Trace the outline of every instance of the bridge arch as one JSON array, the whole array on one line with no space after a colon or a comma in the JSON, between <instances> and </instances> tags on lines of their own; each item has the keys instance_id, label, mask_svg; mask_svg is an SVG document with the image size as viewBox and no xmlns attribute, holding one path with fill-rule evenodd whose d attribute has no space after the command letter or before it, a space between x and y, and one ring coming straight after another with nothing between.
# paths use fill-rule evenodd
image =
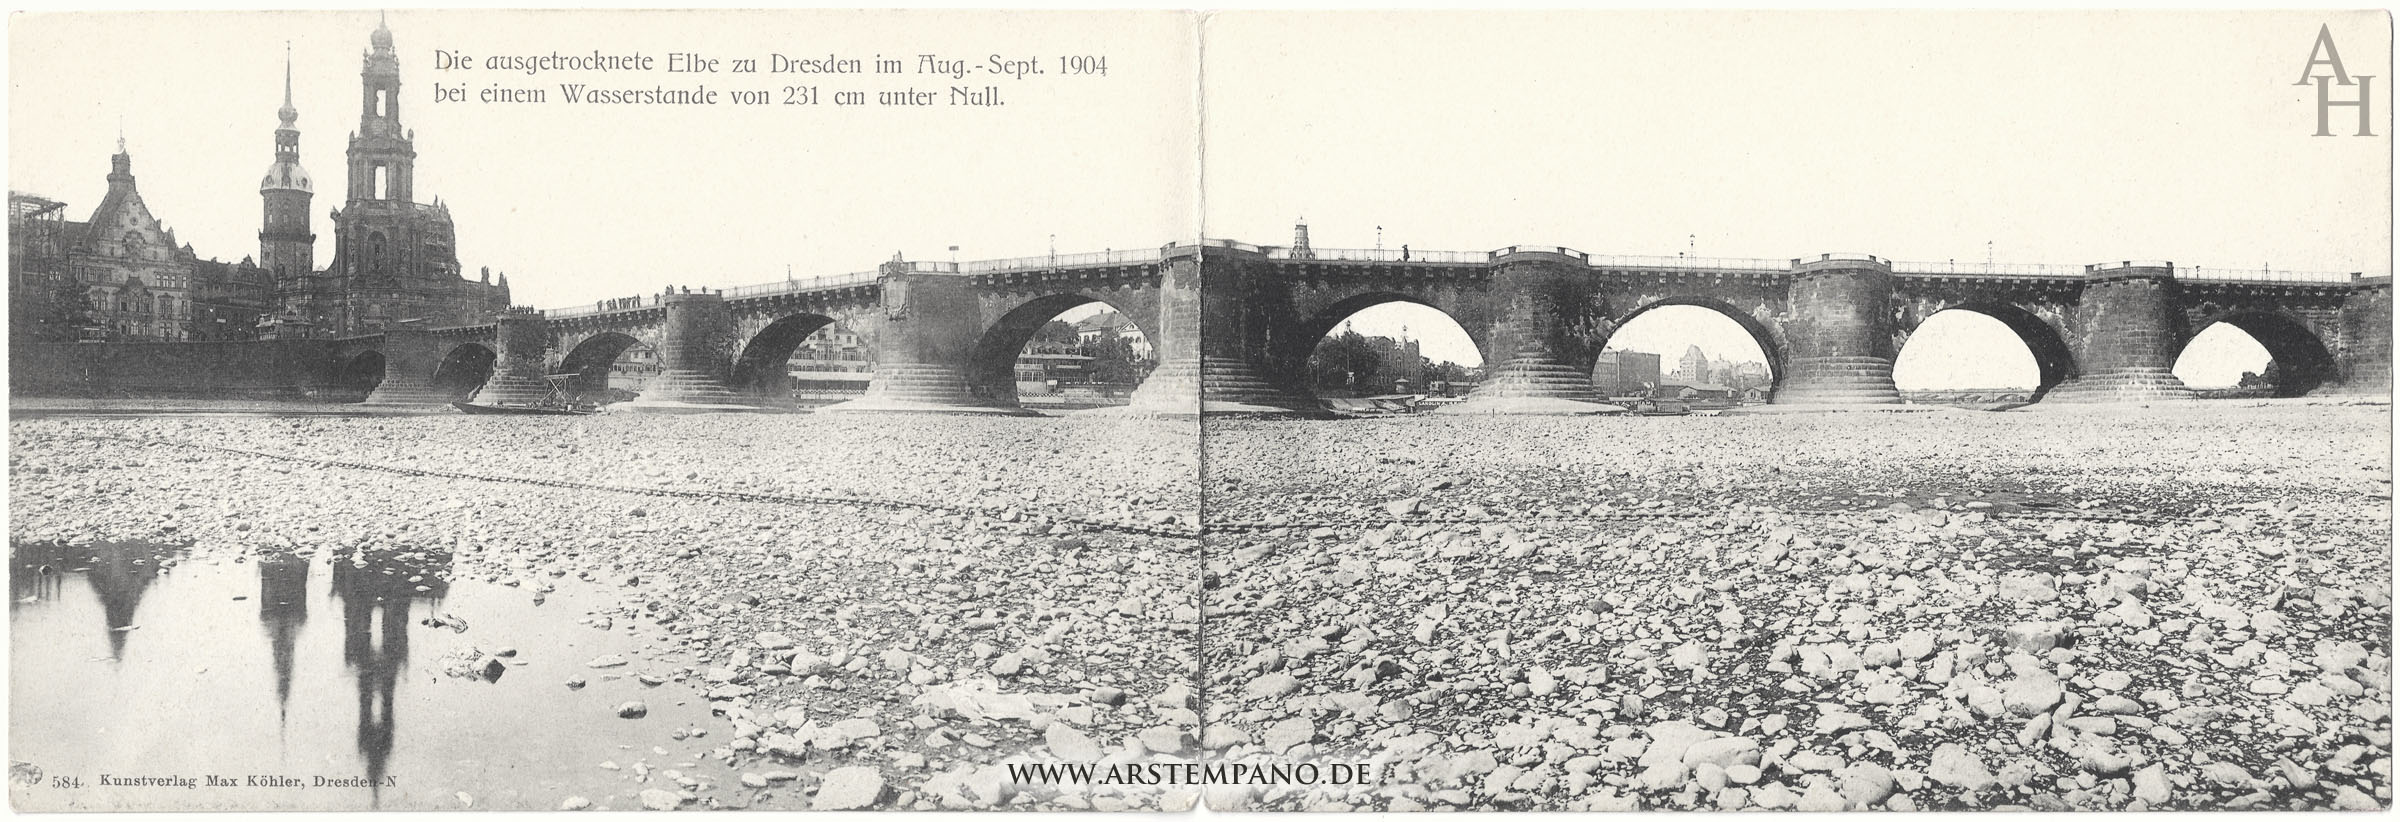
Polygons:
<instances>
[{"instance_id":1,"label":"bridge arch","mask_svg":"<svg viewBox=\"0 0 2400 822\"><path fill-rule=\"evenodd\" d=\"M1015 374L1016 362L1026 346L1046 324L1066 311L1094 303L1104 305L1130 323L1154 346L1160 341L1155 329L1142 326L1136 313L1113 301L1086 293L1067 292L1051 294L1027 300L1004 313L980 334L971 353L966 377L970 394L979 400L1003 406L1016 406L1019 400Z\"/></svg>"},{"instance_id":2,"label":"bridge arch","mask_svg":"<svg viewBox=\"0 0 2400 822\"><path fill-rule=\"evenodd\" d=\"M387 372L387 359L381 351L368 350L353 355L342 362L335 376L335 383L343 392L354 392L363 397L371 393L385 379Z\"/></svg>"},{"instance_id":3,"label":"bridge arch","mask_svg":"<svg viewBox=\"0 0 2400 822\"><path fill-rule=\"evenodd\" d=\"M1925 315L1912 326L1899 329L1894 347L1896 366L1901 357L1907 357L1908 343L1918 330L1940 315L1951 312L1964 312L1986 317L1999 323L2015 336L2032 358L2036 371L2036 384L2030 394L2037 401L2055 387L2079 373L2072 350L2062 332L2049 321L2025 307L2004 302L1963 302L1942 306Z\"/></svg>"},{"instance_id":4,"label":"bridge arch","mask_svg":"<svg viewBox=\"0 0 2400 822\"><path fill-rule=\"evenodd\" d=\"M2220 316L2195 331L2178 349L2178 361L2204 333L2219 324L2230 326L2247 335L2266 351L2277 373L2274 386L2274 395L2280 397L2302 396L2336 377L2337 371L2332 353L2315 331L2298 319L2285 314L2269 311L2245 311Z\"/></svg>"},{"instance_id":5,"label":"bridge arch","mask_svg":"<svg viewBox=\"0 0 2400 822\"><path fill-rule=\"evenodd\" d=\"M559 373L572 373L568 386L576 395L588 397L605 393L610 386L610 380L616 359L638 342L637 338L620 332L604 331L591 335L576 343L562 358L558 366Z\"/></svg>"},{"instance_id":6,"label":"bridge arch","mask_svg":"<svg viewBox=\"0 0 2400 822\"><path fill-rule=\"evenodd\" d=\"M463 400L475 394L492 375L497 361L497 353L489 344L481 342L462 342L449 349L435 369L431 382L435 390Z\"/></svg>"},{"instance_id":7,"label":"bridge arch","mask_svg":"<svg viewBox=\"0 0 2400 822\"><path fill-rule=\"evenodd\" d=\"M755 394L773 394L788 382L786 364L801 344L818 331L837 322L834 318L815 313L800 313L781 317L765 326L746 341L732 368L730 388L734 391Z\"/></svg>"},{"instance_id":8,"label":"bridge arch","mask_svg":"<svg viewBox=\"0 0 2400 822\"><path fill-rule=\"evenodd\" d=\"M1651 301L1613 320L1608 326L1608 335L1592 348L1592 359L1575 365L1588 373L1597 366L1599 354L1606 352L1626 327L1651 312L1666 308L1685 307L1704 309L1730 320L1748 334L1768 366L1770 383L1768 391L1770 395L1781 388L1789 373L1777 331L1758 318L1726 301L1702 296L1683 295L1665 297Z\"/></svg>"},{"instance_id":9,"label":"bridge arch","mask_svg":"<svg viewBox=\"0 0 2400 822\"><path fill-rule=\"evenodd\" d=\"M1277 349L1271 353L1273 370L1298 386L1309 383L1309 360L1323 340L1344 322L1359 313L1383 305L1401 303L1423 307L1439 313L1467 334L1486 368L1499 362L1491 349L1487 329L1465 321L1454 311L1411 294L1389 291L1373 291L1350 296L1324 306L1300 321L1292 334L1281 339Z\"/></svg>"}]
</instances>

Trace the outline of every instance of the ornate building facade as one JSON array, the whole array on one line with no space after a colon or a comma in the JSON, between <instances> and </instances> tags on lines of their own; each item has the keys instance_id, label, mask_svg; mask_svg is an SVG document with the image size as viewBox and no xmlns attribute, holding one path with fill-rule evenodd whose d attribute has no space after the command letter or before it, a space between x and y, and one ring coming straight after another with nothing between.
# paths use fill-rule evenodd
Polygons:
<instances>
[{"instance_id":1,"label":"ornate building facade","mask_svg":"<svg viewBox=\"0 0 2400 822\"><path fill-rule=\"evenodd\" d=\"M505 275L495 284L486 268L479 282L461 278L451 217L442 204L419 204L413 199L413 135L399 120L399 69L390 31L379 24L363 63L361 124L349 144L347 201L332 213L336 250L331 264L320 271L314 255L313 180L300 162L300 139L288 55L285 99L274 134L274 159L260 183L262 218L257 256L233 264L201 259L154 215L138 190L122 138L110 164L107 194L84 222L63 220L65 204L25 192L10 192L12 340L32 342L95 341L190 341L343 336L371 333L405 322L436 326L484 323L511 303Z\"/></svg>"},{"instance_id":2,"label":"ornate building facade","mask_svg":"<svg viewBox=\"0 0 2400 822\"><path fill-rule=\"evenodd\" d=\"M400 73L391 32L380 23L364 56L361 77L361 121L348 143L346 202L332 213L335 247L333 259L322 272L313 268L313 231L308 214L314 184L299 163L297 114L287 98L276 133L276 157L260 187L265 216L260 238L262 267L275 273L279 336L345 336L375 332L403 322L437 326L481 323L511 304L505 274L495 284L486 268L477 282L461 278L451 214L438 200L430 204L415 202L413 133L400 120Z\"/></svg>"},{"instance_id":3,"label":"ornate building facade","mask_svg":"<svg viewBox=\"0 0 2400 822\"><path fill-rule=\"evenodd\" d=\"M131 158L120 138L118 151L111 159L107 194L85 222L68 222L67 271L85 287L91 303L89 321L100 328L106 340L177 341L191 339L189 326L191 286L195 256L150 210L138 191L131 169Z\"/></svg>"}]
</instances>

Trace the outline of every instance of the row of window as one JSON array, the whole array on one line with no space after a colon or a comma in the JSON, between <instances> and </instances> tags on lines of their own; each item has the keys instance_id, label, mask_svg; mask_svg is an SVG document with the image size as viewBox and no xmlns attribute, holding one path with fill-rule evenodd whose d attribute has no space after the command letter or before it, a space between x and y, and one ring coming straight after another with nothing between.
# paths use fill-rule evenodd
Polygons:
<instances>
[{"instance_id":1,"label":"row of window","mask_svg":"<svg viewBox=\"0 0 2400 822\"><path fill-rule=\"evenodd\" d=\"M178 290L188 288L190 279L187 275L171 271L154 271L146 283L149 287ZM80 281L88 285L97 285L103 283L108 272L104 269L86 267L78 270L77 274ZM128 273L127 281L139 282L145 279Z\"/></svg>"},{"instance_id":2,"label":"row of window","mask_svg":"<svg viewBox=\"0 0 2400 822\"><path fill-rule=\"evenodd\" d=\"M113 311L118 314L133 313L154 314L161 317L175 317L179 304L173 295L156 295L148 301L139 297L112 293L105 289L91 289L90 296L95 306L108 311L113 304Z\"/></svg>"}]
</instances>

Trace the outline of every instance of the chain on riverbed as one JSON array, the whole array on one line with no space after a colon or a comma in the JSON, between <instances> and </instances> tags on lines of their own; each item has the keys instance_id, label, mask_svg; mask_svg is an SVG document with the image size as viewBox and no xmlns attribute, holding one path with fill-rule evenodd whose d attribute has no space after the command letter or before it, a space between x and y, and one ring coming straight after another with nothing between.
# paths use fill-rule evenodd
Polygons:
<instances>
[{"instance_id":1,"label":"chain on riverbed","mask_svg":"<svg viewBox=\"0 0 2400 822\"><path fill-rule=\"evenodd\" d=\"M1368 530L1394 525L1538 525L1542 526L1697 519L1718 516L1726 512L1662 508L1624 511L1592 511L1571 515L1512 516L1460 511L1432 512L1404 515L1368 514L1351 516L1233 520L1204 518L1200 528L1175 528L1058 514L1035 514L1028 517L1085 528L1182 540L1194 540L1204 533L1249 533L1296 529ZM1003 518L1006 510L911 500L847 496L771 494L716 490L696 491L481 474L313 458L209 444L85 434L76 438L215 451L282 461L396 474L598 491L636 495L792 505L850 506ZM2146 527L2199 522L2203 517L2092 511L1985 510L1978 512L1993 520L2122 524ZM1755 507L1740 509L1741 514L1819 518L1843 517L1879 513L1883 509L1816 509ZM2313 524L2389 527L2388 521L2350 515L2310 517Z\"/></svg>"},{"instance_id":2,"label":"chain on riverbed","mask_svg":"<svg viewBox=\"0 0 2400 822\"><path fill-rule=\"evenodd\" d=\"M414 476L595 491L645 496L811 506L849 506L1003 518L1009 512L1002 510L910 500L826 495L767 494L716 490L682 490L484 474L385 465L307 457L210 444L86 434L76 439L113 441L145 446L162 446L236 454L278 461ZM1121 522L1060 514L1028 515L1028 518L1098 530L1185 540L1197 539L1195 530Z\"/></svg>"},{"instance_id":3,"label":"chain on riverbed","mask_svg":"<svg viewBox=\"0 0 2400 822\"><path fill-rule=\"evenodd\" d=\"M1665 510L1591 512L1573 515L1531 516L1479 515L1459 513L1432 513L1401 517L1368 515L1347 517L1328 517L1299 520L1270 519L1237 521L1207 520L1204 530L1211 532L1251 532L1296 529L1334 528L1339 529L1374 528L1389 525L1564 525L1595 523L1701 519L1723 515L1721 511ZM2020 512L1984 512L1993 519L2120 523L2154 527L2180 518L2105 513ZM1741 508L1743 514L1823 518L1879 513L1873 509L1811 509Z\"/></svg>"},{"instance_id":4,"label":"chain on riverbed","mask_svg":"<svg viewBox=\"0 0 2400 822\"><path fill-rule=\"evenodd\" d=\"M1729 513L1715 510L1662 509L1623 511L1596 511L1571 515L1524 516L1439 512L1402 516L1366 515L1281 519L1232 520L1204 518L1204 532L1257 532L1296 529L1368 529L1394 525L1567 525L1593 523L1706 519ZM1991 520L2014 521L2120 524L2147 527L2201 522L2208 517L2085 511L1979 511ZM1764 507L1744 507L1737 513L1813 518L1849 517L1882 513L1882 509L1811 509ZM2388 527L2388 521L2353 515L2337 516L2310 516L2312 524Z\"/></svg>"}]
</instances>

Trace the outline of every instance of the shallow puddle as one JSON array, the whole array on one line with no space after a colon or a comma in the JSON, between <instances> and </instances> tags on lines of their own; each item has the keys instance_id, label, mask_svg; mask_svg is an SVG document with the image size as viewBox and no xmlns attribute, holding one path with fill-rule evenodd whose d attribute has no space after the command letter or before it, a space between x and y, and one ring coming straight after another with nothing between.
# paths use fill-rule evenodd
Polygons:
<instances>
[{"instance_id":1,"label":"shallow puddle","mask_svg":"<svg viewBox=\"0 0 2400 822\"><path fill-rule=\"evenodd\" d=\"M719 729L704 701L677 684L648 687L633 677L649 658L655 672L688 659L637 653L643 644L622 625L609 632L579 623L603 593L564 585L541 601L528 588L442 579L451 558L439 552L387 552L339 560L275 557L194 561L161 547L19 545L12 549L10 756L14 805L21 810L481 808L554 809L568 796L583 796L600 808L638 808L643 789L676 790L676 774L730 786L736 775L701 755L721 739L673 740L676 729ZM454 675L471 650L517 649L496 679ZM584 663L612 652L637 661L624 667L594 670ZM619 719L615 707L633 699L647 704L647 717ZM579 675L589 684L572 690L564 682Z\"/></svg>"}]
</instances>

